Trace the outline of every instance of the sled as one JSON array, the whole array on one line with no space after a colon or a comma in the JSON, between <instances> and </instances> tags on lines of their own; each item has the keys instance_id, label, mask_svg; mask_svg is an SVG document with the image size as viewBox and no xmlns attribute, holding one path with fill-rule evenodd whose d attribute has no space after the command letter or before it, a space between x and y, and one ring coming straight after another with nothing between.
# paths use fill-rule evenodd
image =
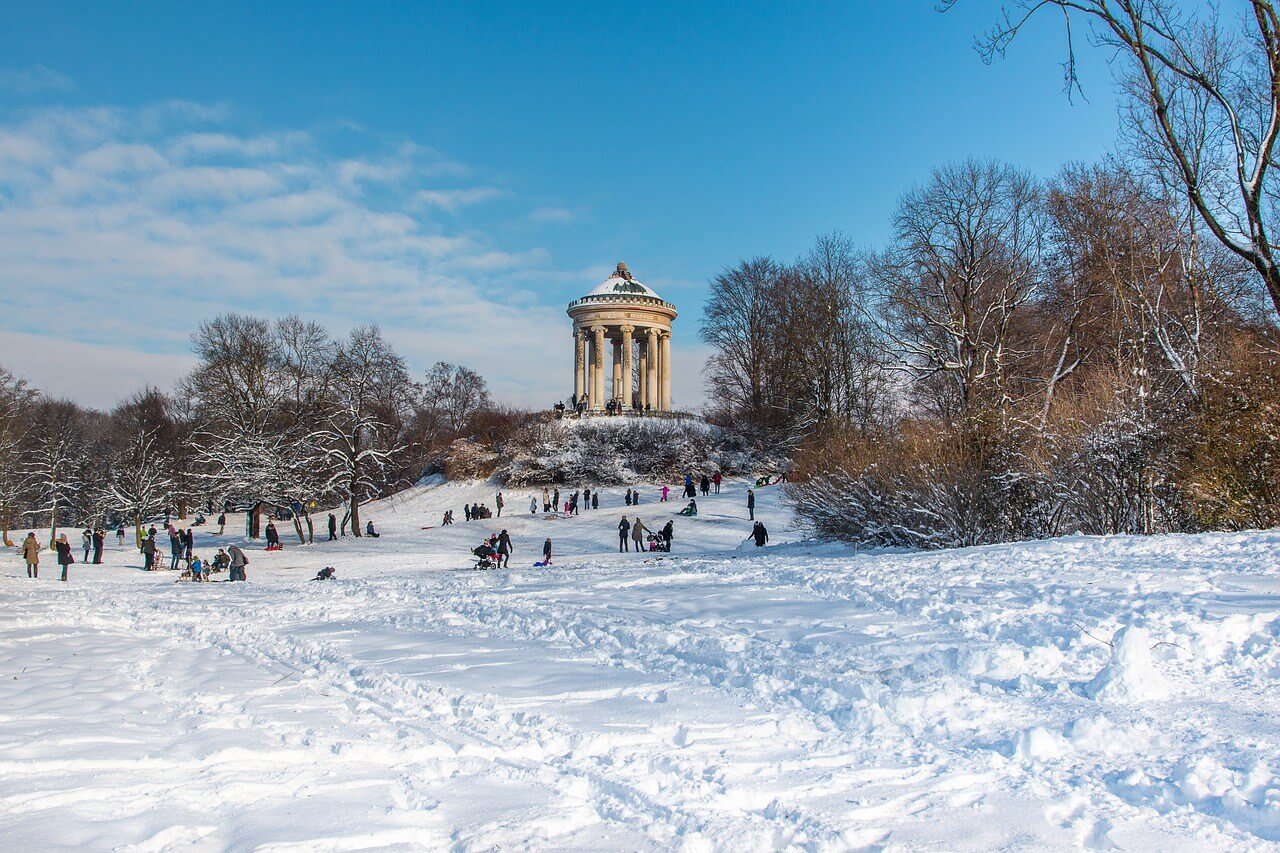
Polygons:
<instances>
[{"instance_id":1,"label":"sled","mask_svg":"<svg viewBox=\"0 0 1280 853\"><path fill-rule=\"evenodd\" d=\"M419 529L423 530L427 530L434 529L438 526L436 525L432 525L434 526L424 526Z\"/></svg>"}]
</instances>

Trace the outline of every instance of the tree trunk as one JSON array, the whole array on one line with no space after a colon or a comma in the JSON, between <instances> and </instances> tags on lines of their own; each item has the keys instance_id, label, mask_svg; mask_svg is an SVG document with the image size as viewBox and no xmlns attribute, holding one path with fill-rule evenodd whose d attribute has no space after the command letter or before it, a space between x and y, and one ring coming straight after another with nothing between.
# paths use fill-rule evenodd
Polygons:
<instances>
[{"instance_id":1,"label":"tree trunk","mask_svg":"<svg viewBox=\"0 0 1280 853\"><path fill-rule=\"evenodd\" d=\"M296 535L298 536L300 544L306 544L306 540L302 528L299 514L295 512L296 513L292 513L292 519L295 527Z\"/></svg>"},{"instance_id":2,"label":"tree trunk","mask_svg":"<svg viewBox=\"0 0 1280 853\"><path fill-rule=\"evenodd\" d=\"M363 535L360 527L359 508L359 498L353 489L349 502L352 533L354 536L359 537Z\"/></svg>"}]
</instances>

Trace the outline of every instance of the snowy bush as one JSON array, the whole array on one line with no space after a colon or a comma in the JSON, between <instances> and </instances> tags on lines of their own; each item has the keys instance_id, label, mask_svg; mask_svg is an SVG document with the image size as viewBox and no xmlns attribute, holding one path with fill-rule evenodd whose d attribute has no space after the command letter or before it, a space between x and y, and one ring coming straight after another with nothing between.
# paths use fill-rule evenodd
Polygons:
<instances>
[{"instance_id":1,"label":"snowy bush","mask_svg":"<svg viewBox=\"0 0 1280 853\"><path fill-rule=\"evenodd\" d=\"M493 474L499 459L498 455L482 443L469 439L462 438L451 442L445 451L443 463L445 476L451 480L480 479L486 478Z\"/></svg>"},{"instance_id":2,"label":"snowy bush","mask_svg":"<svg viewBox=\"0 0 1280 853\"><path fill-rule=\"evenodd\" d=\"M532 425L505 446L507 459L500 474L509 485L530 485L585 482L605 484L625 484L648 480L672 479L689 471L721 470L727 474L755 470L759 457L726 431L694 419L602 418L598 419L550 421Z\"/></svg>"}]
</instances>

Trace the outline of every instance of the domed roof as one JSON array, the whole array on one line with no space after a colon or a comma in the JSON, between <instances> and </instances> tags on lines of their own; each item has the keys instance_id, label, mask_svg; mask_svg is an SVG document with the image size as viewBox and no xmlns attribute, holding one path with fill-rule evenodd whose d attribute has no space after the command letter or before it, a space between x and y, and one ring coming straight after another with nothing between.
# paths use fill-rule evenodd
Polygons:
<instances>
[{"instance_id":1,"label":"domed roof","mask_svg":"<svg viewBox=\"0 0 1280 853\"><path fill-rule=\"evenodd\" d=\"M620 261L612 275L588 293L586 297L599 296L638 296L662 299L654 290L634 279L629 271L625 262Z\"/></svg>"}]
</instances>

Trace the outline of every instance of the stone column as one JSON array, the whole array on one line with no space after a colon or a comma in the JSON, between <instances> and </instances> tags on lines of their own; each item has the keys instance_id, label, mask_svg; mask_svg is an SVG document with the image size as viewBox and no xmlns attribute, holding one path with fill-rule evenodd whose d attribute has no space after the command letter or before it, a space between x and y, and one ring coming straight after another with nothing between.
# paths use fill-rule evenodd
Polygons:
<instances>
[{"instance_id":1,"label":"stone column","mask_svg":"<svg viewBox=\"0 0 1280 853\"><path fill-rule=\"evenodd\" d=\"M621 390L620 397L624 412L630 412L632 405L632 388L633 384L632 373L633 339L632 341L633 326L624 324L620 327L621 333L621 354L622 358L621 371Z\"/></svg>"},{"instance_id":2,"label":"stone column","mask_svg":"<svg viewBox=\"0 0 1280 853\"><path fill-rule=\"evenodd\" d=\"M585 352L586 346L586 337L581 329L574 329L575 349L574 392L579 400L582 397L586 388L585 374L586 364Z\"/></svg>"},{"instance_id":3,"label":"stone column","mask_svg":"<svg viewBox=\"0 0 1280 853\"><path fill-rule=\"evenodd\" d=\"M647 339L648 365L645 379L647 387L646 396L646 401L653 411L660 410L658 392L658 368L659 352L657 340L658 333L656 329L650 328L646 331Z\"/></svg>"},{"instance_id":4,"label":"stone column","mask_svg":"<svg viewBox=\"0 0 1280 853\"><path fill-rule=\"evenodd\" d=\"M590 398L590 405L593 410L603 410L604 402L604 337L605 327L600 325L590 327L593 335L592 372Z\"/></svg>"},{"instance_id":5,"label":"stone column","mask_svg":"<svg viewBox=\"0 0 1280 853\"><path fill-rule=\"evenodd\" d=\"M646 341L641 337L638 346L639 350L638 363L638 396L641 409L643 410L647 402L647 383L648 347Z\"/></svg>"},{"instance_id":6,"label":"stone column","mask_svg":"<svg viewBox=\"0 0 1280 853\"><path fill-rule=\"evenodd\" d=\"M661 370L661 399L663 411L671 411L671 378L670 355L670 332L661 335L661 354L660 358Z\"/></svg>"},{"instance_id":7,"label":"stone column","mask_svg":"<svg viewBox=\"0 0 1280 853\"><path fill-rule=\"evenodd\" d=\"M612 346L612 378L611 393L609 399L616 400L621 397L622 355L622 347L620 338L613 338L610 342Z\"/></svg>"}]
</instances>

